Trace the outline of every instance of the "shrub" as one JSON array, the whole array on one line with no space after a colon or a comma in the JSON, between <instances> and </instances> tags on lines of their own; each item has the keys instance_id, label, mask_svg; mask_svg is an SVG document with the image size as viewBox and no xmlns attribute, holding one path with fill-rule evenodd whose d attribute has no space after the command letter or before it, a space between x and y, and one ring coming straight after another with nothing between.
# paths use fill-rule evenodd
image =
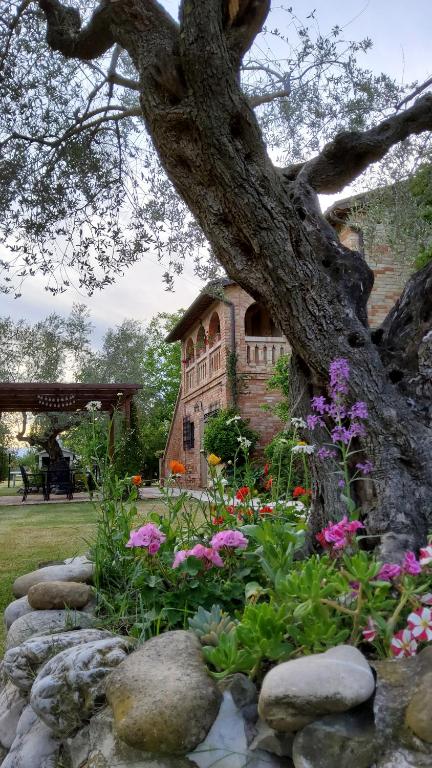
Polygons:
<instances>
[{"instance_id":1,"label":"shrub","mask_svg":"<svg viewBox=\"0 0 432 768\"><path fill-rule=\"evenodd\" d=\"M214 454L222 459L223 462L233 461L237 458L238 462L244 459L244 451L239 452L240 444L240 437L250 441L249 450L252 453L256 445L259 435L255 430L251 429L247 422L240 418L234 409L226 409L220 411L207 422L204 432L204 438L203 445L204 449L207 454Z\"/></svg>"}]
</instances>

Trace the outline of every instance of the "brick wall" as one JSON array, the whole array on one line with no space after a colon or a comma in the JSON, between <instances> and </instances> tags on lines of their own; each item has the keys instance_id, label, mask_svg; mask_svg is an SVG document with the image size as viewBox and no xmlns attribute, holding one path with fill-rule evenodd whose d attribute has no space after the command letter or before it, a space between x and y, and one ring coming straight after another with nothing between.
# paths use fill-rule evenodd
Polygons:
<instances>
[{"instance_id":1,"label":"brick wall","mask_svg":"<svg viewBox=\"0 0 432 768\"><path fill-rule=\"evenodd\" d=\"M369 265L373 269L375 277L374 287L368 305L369 321L372 328L380 325L395 302L399 297L409 276L409 266L398 263L390 247L385 241L385 230L380 224L376 231L373 245L370 250L365 250L365 257ZM364 251L361 233L349 226L343 226L338 233L342 243L352 250Z\"/></svg>"}]
</instances>

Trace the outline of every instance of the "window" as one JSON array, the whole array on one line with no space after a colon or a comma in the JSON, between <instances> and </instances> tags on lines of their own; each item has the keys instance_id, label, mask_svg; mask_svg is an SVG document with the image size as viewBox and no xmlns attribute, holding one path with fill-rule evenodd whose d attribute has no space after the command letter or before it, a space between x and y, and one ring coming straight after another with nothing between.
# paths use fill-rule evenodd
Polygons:
<instances>
[{"instance_id":1,"label":"window","mask_svg":"<svg viewBox=\"0 0 432 768\"><path fill-rule=\"evenodd\" d=\"M276 325L265 308L257 303L253 303L247 310L245 314L245 333L246 337L280 337L282 334L280 330Z\"/></svg>"},{"instance_id":2,"label":"window","mask_svg":"<svg viewBox=\"0 0 432 768\"><path fill-rule=\"evenodd\" d=\"M194 448L194 422L188 417L183 418L183 449L188 450Z\"/></svg>"}]
</instances>

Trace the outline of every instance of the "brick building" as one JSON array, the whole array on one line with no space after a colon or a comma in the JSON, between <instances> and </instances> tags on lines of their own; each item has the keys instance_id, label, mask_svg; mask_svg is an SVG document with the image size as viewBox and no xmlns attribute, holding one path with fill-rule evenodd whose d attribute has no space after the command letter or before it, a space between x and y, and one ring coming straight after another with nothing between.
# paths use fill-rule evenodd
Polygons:
<instances>
[{"instance_id":1,"label":"brick building","mask_svg":"<svg viewBox=\"0 0 432 768\"><path fill-rule=\"evenodd\" d=\"M195 300L166 339L170 342L180 341L182 345L182 376L180 389L161 467L161 477L168 475L170 459L178 459L185 464L187 471L184 483L189 487L205 487L207 483L207 462L202 447L203 434L206 422L216 412L233 404L232 362L235 354L237 380L243 382L236 402L239 412L261 436L258 449L263 448L281 427L280 421L270 413L262 410L262 403L275 403L279 397L276 392L267 390L267 382L277 359L289 351L288 342L266 311L237 284L225 278L217 287L210 285ZM371 327L379 325L400 293L407 278L407 269L399 265L392 256L390 248L381 238L382 242L376 241L373 252L365 255L375 273L375 285L369 304ZM325 215L336 229L342 242L354 250L363 251L361 231L347 224L353 198L334 204Z\"/></svg>"}]
</instances>

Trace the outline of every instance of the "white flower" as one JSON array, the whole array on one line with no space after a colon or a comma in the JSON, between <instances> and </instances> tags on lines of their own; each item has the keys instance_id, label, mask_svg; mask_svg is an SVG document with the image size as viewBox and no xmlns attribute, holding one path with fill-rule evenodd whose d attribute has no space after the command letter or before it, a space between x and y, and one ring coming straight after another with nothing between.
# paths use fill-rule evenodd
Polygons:
<instances>
[{"instance_id":1,"label":"white flower","mask_svg":"<svg viewBox=\"0 0 432 768\"><path fill-rule=\"evenodd\" d=\"M299 428L306 428L306 422L301 418L294 417L291 419L291 423L294 427Z\"/></svg>"},{"instance_id":2,"label":"white flower","mask_svg":"<svg viewBox=\"0 0 432 768\"><path fill-rule=\"evenodd\" d=\"M252 444L250 440L243 436L240 436L236 439L239 441L241 449L247 450L251 445Z\"/></svg>"},{"instance_id":3,"label":"white flower","mask_svg":"<svg viewBox=\"0 0 432 768\"><path fill-rule=\"evenodd\" d=\"M315 450L315 445L310 445L301 443L297 445L292 447L292 453L296 453L313 454Z\"/></svg>"},{"instance_id":4,"label":"white flower","mask_svg":"<svg viewBox=\"0 0 432 768\"><path fill-rule=\"evenodd\" d=\"M101 410L102 405L101 401L90 401L85 405L86 410L91 411Z\"/></svg>"},{"instance_id":5,"label":"white flower","mask_svg":"<svg viewBox=\"0 0 432 768\"><path fill-rule=\"evenodd\" d=\"M229 425L234 422L241 420L241 416L240 415L236 415L227 420L226 424Z\"/></svg>"}]
</instances>

